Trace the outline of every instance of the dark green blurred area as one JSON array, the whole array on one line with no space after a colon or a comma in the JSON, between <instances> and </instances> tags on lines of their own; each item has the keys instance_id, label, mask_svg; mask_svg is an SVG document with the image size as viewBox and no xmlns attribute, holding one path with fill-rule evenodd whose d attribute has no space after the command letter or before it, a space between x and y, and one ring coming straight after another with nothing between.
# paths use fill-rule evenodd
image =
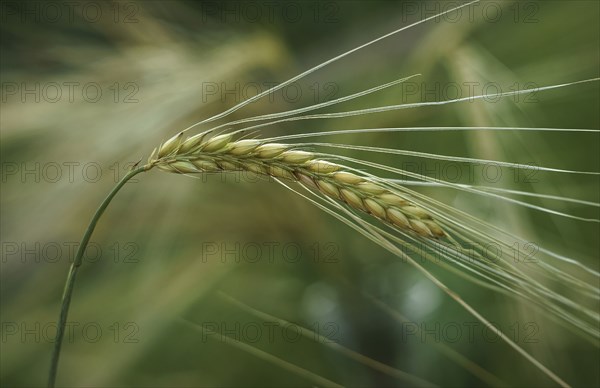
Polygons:
<instances>
[{"instance_id":1,"label":"dark green blurred area","mask_svg":"<svg viewBox=\"0 0 600 388\"><path fill-rule=\"evenodd\" d=\"M233 340L195 329L212 329L344 386L414 386L411 380L393 378L327 347L326 338L364 355L441 386L547 386L553 383L409 265L275 182L246 180L233 175L191 179L154 170L137 178L120 192L100 222L77 282L69 320L73 329L64 345L58 377L58 386L136 386L151 387L234 386L318 386L309 376L235 346ZM62 2L1 2L1 99L1 309L2 333L0 373L2 387L40 386L45 384L62 289L73 251L95 208L132 163L149 156L153 148L182 129L332 57L386 33L450 7L450 2L381 1L229 2L74 2L73 18ZM600 34L598 1L487 1L454 19L442 17L361 50L226 118L232 120L307 106L418 73L409 83L330 108L326 112L453 98L456 88L464 93L472 84L476 93L529 88L598 77ZM292 122L261 129L261 136L361 128L449 126L600 128L598 82L492 102L480 101L335 119ZM314 141L367 145L595 172L600 166L598 133L472 132L380 133L323 137ZM542 363L574 386L598 386L599 349L525 303L499 296L426 261L424 265ZM422 192L598 270L599 224L560 218L483 197L440 188L416 188ZM540 173L533 184L505 169L494 186L600 202L597 176ZM412 157L323 149L397 167L412 165L439 173L441 166ZM591 218L599 218L599 208L533 198L533 204ZM249 312L222 295L228 295L256 309L293 323L287 327ZM464 175L456 183L487 185L478 169L473 177ZM478 373L448 352L451 348L489 373ZM311 329L321 338L298 338L298 325ZM426 329L434 338L423 338L415 328ZM57 84L63 96L53 101Z\"/></svg>"}]
</instances>

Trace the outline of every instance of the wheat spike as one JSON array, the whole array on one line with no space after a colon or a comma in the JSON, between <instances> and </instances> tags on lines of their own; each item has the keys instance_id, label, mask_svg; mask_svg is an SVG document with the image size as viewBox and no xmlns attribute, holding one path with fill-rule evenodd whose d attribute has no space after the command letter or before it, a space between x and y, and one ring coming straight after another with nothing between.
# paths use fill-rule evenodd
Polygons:
<instances>
[{"instance_id":1,"label":"wheat spike","mask_svg":"<svg viewBox=\"0 0 600 388\"><path fill-rule=\"evenodd\" d=\"M184 174L224 171L249 171L262 176L269 176L297 182L317 190L326 196L345 203L352 208L364 212L405 231L410 231L427 238L438 238L446 236L443 229L426 210L417 206L403 195L384 187L373 180L350 172L348 167L320 159L316 154L302 150L291 144L272 143L254 139L234 140L234 134L229 133L214 136L205 140L205 133L184 139L181 132L165 142L149 160L149 165L168 172Z\"/></svg>"}]
</instances>

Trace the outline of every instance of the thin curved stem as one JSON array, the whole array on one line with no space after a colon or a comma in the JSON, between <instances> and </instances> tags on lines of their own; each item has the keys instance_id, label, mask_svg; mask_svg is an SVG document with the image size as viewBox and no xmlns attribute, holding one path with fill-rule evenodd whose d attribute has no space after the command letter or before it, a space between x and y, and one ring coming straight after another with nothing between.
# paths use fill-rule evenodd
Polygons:
<instances>
[{"instance_id":1,"label":"thin curved stem","mask_svg":"<svg viewBox=\"0 0 600 388\"><path fill-rule=\"evenodd\" d=\"M130 170L117 185L111 191L96 211L86 230L74 260L70 268L63 293L56 337L53 350L48 382L48 387L53 388L55 384L60 353L64 335L67 318L75 281L77 272L82 263L83 255L98 221L113 198L117 193L131 178L140 173L150 169L153 165L146 165L146 166Z\"/></svg>"}]
</instances>

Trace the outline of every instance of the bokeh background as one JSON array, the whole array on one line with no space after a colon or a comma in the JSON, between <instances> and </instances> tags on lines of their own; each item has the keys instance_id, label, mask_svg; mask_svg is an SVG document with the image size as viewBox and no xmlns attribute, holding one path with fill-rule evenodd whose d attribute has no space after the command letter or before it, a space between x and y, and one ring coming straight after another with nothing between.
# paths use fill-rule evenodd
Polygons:
<instances>
[{"instance_id":1,"label":"bokeh background","mask_svg":"<svg viewBox=\"0 0 600 388\"><path fill-rule=\"evenodd\" d=\"M234 175L191 178L154 171L140 176L119 193L98 225L76 286L58 377L59 386L326 386L298 368L347 386L416 386L415 377L390 376L330 348L329 340L439 386L547 386L551 381L501 341L410 266L288 190L270 181L250 181ZM3 387L45 385L62 288L75 247L97 205L129 167L178 130L232 106L327 59L395 29L449 8L454 2L385 1L219 2L154 1L84 2L1 2L1 51L1 297L2 332L0 376ZM598 1L485 1L461 14L437 19L366 48L230 116L236 119L308 106L417 73L423 74L409 83L325 110L329 112L410 102L441 100L463 96L570 82L598 76L600 28ZM261 129L261 136L360 128L428 126L512 126L598 129L600 124L598 82L517 98L463 103L330 120L300 121ZM441 154L545 165L573 170L599 171L598 133L460 132L362 134L321 138L317 141L371 145ZM598 346L557 325L535 308L496 295L440 269L432 263L424 264L529 352L574 386L598 385ZM483 197L437 187L419 190L598 270L599 225L542 214ZM502 168L503 178L490 183L476 168L473 176L463 175L457 182L560 195L599 203L598 177L539 173L533 183ZM531 197L532 203L596 219L599 208ZM395 166L424 162L414 158L344 151L348 155ZM419 166L437 177L445 166L430 160ZM297 337L301 325L321 337Z\"/></svg>"}]
</instances>

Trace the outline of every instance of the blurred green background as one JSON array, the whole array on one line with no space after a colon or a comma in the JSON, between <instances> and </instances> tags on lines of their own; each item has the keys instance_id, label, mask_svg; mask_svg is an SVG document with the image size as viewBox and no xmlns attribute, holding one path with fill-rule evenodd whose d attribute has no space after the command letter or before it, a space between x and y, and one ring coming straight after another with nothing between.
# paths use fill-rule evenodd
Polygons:
<instances>
[{"instance_id":1,"label":"blurred green background","mask_svg":"<svg viewBox=\"0 0 600 388\"><path fill-rule=\"evenodd\" d=\"M325 339L441 386L485 385L546 386L553 383L411 267L293 193L272 182L243 180L233 175L192 179L154 171L141 175L118 194L96 229L76 286L58 377L58 386L315 386L313 377L289 368L291 364L344 386L415 386L415 379L392 377L329 348ZM2 386L39 386L45 384L62 289L74 249L96 207L127 168L177 131L351 48L456 4L452 2L383 1L225 2L146 1L96 2L20 2L2 2L1 36L1 280L2 333L0 375ZM346 95L413 74L423 74L406 84L326 110L330 112L403 103L440 100L470 95L564 83L598 76L600 30L598 1L485 1L458 14L434 20L358 52L230 116L234 119L298 108ZM330 120L303 121L264 128L260 136L360 128L428 126L507 126L599 129L597 82L517 98L463 103ZM321 138L315 140L368 145L596 172L600 164L598 133L474 132L381 133ZM576 386L598 385L598 347L578 337L529 306L503 298L454 276L431 263L424 264L520 345L565 380ZM598 270L599 224L570 220L447 189L421 187L421 191ZM504 169L499 181L482 180L480 169L455 181L600 201L598 177L539 173L533 183ZM598 208L532 198L532 203L596 219ZM398 167L425 162L414 158L345 151L349 155ZM213 330L291 363L275 362L236 346L237 342L198 331L198 326ZM243 308L223 295L229 295L253 308L294 323L287 326ZM418 167L437 174L445 167L430 160ZM299 324L323 337L297 338ZM415 329L426 329L431 337L423 337Z\"/></svg>"}]
</instances>

